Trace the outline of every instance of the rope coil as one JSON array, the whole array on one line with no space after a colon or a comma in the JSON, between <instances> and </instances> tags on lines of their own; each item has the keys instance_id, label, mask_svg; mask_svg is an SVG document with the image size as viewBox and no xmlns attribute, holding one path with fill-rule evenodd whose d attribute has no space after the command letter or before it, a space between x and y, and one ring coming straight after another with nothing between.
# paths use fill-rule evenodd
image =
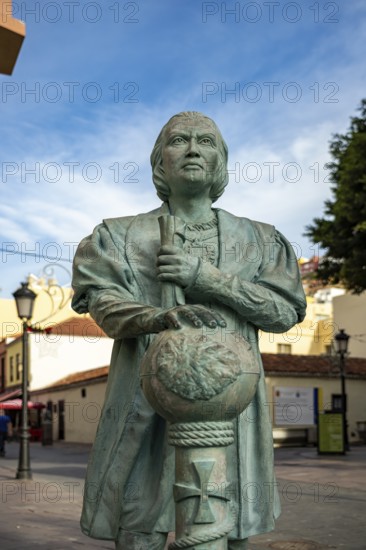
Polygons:
<instances>
[{"instance_id":1,"label":"rope coil","mask_svg":"<svg viewBox=\"0 0 366 550\"><path fill-rule=\"evenodd\" d=\"M169 544L169 550L179 550L192 547L196 545L202 544L214 541L224 537L234 528L236 523L236 519L234 513L232 518L219 528L212 529L207 531L201 535L189 536L181 538Z\"/></svg>"},{"instance_id":2,"label":"rope coil","mask_svg":"<svg viewBox=\"0 0 366 550\"><path fill-rule=\"evenodd\" d=\"M176 423L169 426L168 443L171 445L181 447L204 447L227 446L233 443L234 439L234 432L232 422L193 422L189 423Z\"/></svg>"}]
</instances>

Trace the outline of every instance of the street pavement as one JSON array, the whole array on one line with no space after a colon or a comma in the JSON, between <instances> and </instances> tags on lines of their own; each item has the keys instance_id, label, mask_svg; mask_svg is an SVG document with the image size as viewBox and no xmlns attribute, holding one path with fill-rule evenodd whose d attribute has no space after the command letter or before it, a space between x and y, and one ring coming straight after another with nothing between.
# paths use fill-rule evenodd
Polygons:
<instances>
[{"instance_id":1,"label":"street pavement","mask_svg":"<svg viewBox=\"0 0 366 550\"><path fill-rule=\"evenodd\" d=\"M282 514L277 522L275 531L251 538L249 546L250 550L366 550L366 446L354 446L346 456L318 456L314 448L281 448L275 450L275 457L277 480L282 506ZM32 550L36 549L57 550L79 549L83 547L90 549L114 549L114 543L91 539L81 533L79 523L82 501L83 483L90 446L60 442L50 446L43 446L39 443L31 443L31 460L33 479L27 482L15 479L19 446L17 442L8 443L6 457L0 459L1 510L0 517L0 550ZM248 491L248 498L260 498L254 493Z\"/></svg>"}]
</instances>

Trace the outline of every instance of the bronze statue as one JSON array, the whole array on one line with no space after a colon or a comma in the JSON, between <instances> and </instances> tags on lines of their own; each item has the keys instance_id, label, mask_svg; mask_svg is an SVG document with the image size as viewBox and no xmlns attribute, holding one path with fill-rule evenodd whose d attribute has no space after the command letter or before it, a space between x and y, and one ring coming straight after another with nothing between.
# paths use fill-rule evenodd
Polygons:
<instances>
[{"instance_id":1,"label":"bronze statue","mask_svg":"<svg viewBox=\"0 0 366 550\"><path fill-rule=\"evenodd\" d=\"M294 252L290 244L273 226L237 217L211 206L222 194L228 181L227 164L227 147L215 122L198 112L183 112L171 118L160 132L151 155L154 183L163 206L146 214L105 220L80 244L74 260L73 307L79 313L89 313L110 337L115 339L104 406L88 468L81 523L83 532L94 538L116 540L116 549L141 550L163 550L168 532L175 530L174 501L195 502L191 531L185 524L186 547L205 548L225 548L214 543L193 543L196 526L215 522L214 515L207 502L229 501L231 522L223 535L229 549L246 549L247 537L272 530L280 510L273 469L273 444L264 377L258 346L258 331L285 332L304 318L306 305ZM233 419L233 428L219 429L223 439L226 475L225 487L207 490L214 462L212 449L202 451L205 459L192 461L192 476L203 483L193 494L189 484L174 483L174 448L185 435L168 435L168 420L173 428L181 422L203 422L207 426ZM191 360L187 360L185 334L198 343ZM159 227L168 224L174 220L170 241L161 240ZM237 380L245 377L244 392L235 385ZM153 352L154 341L160 341L160 355ZM149 370L149 362L158 363L158 371ZM177 400L180 410L168 408ZM204 368L196 367L203 356ZM200 404L193 415L191 405Z\"/></svg>"}]
</instances>

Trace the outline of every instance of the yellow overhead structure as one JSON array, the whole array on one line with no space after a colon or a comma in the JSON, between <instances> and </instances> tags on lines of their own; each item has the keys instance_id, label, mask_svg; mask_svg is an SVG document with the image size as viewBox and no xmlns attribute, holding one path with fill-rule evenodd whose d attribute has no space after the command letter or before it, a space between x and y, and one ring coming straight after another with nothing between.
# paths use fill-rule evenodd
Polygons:
<instances>
[{"instance_id":1,"label":"yellow overhead structure","mask_svg":"<svg viewBox=\"0 0 366 550\"><path fill-rule=\"evenodd\" d=\"M0 0L0 73L11 75L13 71L17 58L25 36L25 23L12 17L12 0Z\"/></svg>"}]
</instances>

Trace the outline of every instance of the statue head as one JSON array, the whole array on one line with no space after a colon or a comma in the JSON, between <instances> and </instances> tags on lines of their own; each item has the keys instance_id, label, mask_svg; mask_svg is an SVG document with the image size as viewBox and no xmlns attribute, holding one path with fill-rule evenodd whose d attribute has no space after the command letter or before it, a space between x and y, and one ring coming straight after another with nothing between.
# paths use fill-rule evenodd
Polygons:
<instances>
[{"instance_id":1,"label":"statue head","mask_svg":"<svg viewBox=\"0 0 366 550\"><path fill-rule=\"evenodd\" d=\"M228 181L227 160L228 162L228 148L217 126L213 120L198 112L190 111L180 113L171 117L161 130L155 144L150 158L153 174L153 181L160 199L164 201L168 201L170 193L169 184L166 180L163 164L162 150L163 150L165 134L174 124L184 122L190 123L198 127L203 126L206 130L208 125L216 135L219 155L219 160L217 168L213 178L213 183L211 187L210 196L213 202L217 200L223 193Z\"/></svg>"}]
</instances>

